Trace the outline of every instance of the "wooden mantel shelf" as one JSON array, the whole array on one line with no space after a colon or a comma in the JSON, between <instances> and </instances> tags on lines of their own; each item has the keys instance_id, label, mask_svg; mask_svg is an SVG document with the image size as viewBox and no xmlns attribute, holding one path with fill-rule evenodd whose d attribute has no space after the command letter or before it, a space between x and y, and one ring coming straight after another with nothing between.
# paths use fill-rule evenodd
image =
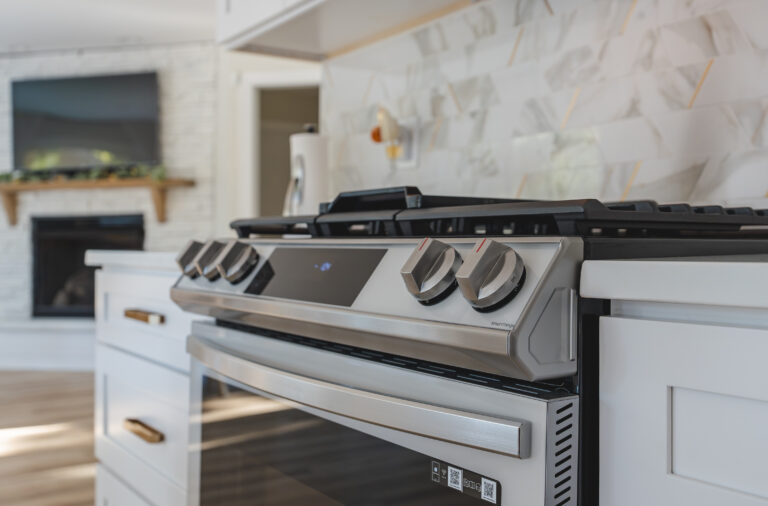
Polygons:
<instances>
[{"instance_id":1,"label":"wooden mantel shelf","mask_svg":"<svg viewBox=\"0 0 768 506\"><path fill-rule=\"evenodd\" d=\"M9 224L16 225L17 221L17 214L18 194L22 192L34 191L59 190L108 189L133 188L142 187L150 190L158 222L166 222L166 191L171 188L194 186L195 181L187 179L174 179L156 180L149 178L129 178L127 179L72 180L56 180L37 182L21 182L0 183L0 194Z\"/></svg>"}]
</instances>

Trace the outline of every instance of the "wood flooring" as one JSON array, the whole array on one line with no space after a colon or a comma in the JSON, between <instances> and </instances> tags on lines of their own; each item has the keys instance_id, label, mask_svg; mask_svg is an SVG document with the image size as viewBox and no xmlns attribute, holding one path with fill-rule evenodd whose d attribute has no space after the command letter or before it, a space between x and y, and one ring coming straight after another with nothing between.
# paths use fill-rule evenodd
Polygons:
<instances>
[{"instance_id":1,"label":"wood flooring","mask_svg":"<svg viewBox=\"0 0 768 506\"><path fill-rule=\"evenodd\" d=\"M94 502L94 480L96 467L93 448L93 372L0 371L0 506L92 506Z\"/></svg>"}]
</instances>

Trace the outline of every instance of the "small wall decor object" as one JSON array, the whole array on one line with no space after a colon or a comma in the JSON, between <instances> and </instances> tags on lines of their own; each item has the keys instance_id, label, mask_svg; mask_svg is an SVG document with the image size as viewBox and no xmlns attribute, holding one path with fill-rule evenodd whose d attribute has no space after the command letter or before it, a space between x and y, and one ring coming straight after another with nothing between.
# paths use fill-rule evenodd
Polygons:
<instances>
[{"instance_id":1,"label":"small wall decor object","mask_svg":"<svg viewBox=\"0 0 768 506\"><path fill-rule=\"evenodd\" d=\"M385 154L390 161L393 169L414 168L418 165L418 118L399 122L394 118L386 108L380 107L377 113L377 124L371 131L371 138L373 142L385 144Z\"/></svg>"}]
</instances>

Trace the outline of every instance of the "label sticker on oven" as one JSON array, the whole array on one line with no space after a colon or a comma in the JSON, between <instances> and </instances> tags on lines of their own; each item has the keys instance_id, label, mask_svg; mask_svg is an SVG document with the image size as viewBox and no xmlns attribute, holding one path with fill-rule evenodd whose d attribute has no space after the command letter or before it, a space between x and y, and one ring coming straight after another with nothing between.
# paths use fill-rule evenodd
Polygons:
<instances>
[{"instance_id":1,"label":"label sticker on oven","mask_svg":"<svg viewBox=\"0 0 768 506\"><path fill-rule=\"evenodd\" d=\"M437 460L432 460L430 471L431 481L442 486L454 489L464 494L487 502L493 504L501 504L501 485L498 481L468 470Z\"/></svg>"}]
</instances>

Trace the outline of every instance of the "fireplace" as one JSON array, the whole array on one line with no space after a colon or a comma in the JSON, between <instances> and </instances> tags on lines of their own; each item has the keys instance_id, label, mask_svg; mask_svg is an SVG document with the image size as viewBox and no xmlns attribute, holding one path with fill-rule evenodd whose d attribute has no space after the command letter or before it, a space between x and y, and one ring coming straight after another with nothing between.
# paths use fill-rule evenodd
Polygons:
<instances>
[{"instance_id":1,"label":"fireplace","mask_svg":"<svg viewBox=\"0 0 768 506\"><path fill-rule=\"evenodd\" d=\"M51 217L32 217L33 259L33 299L32 312L35 317L53 316L60 317L94 317L94 268L84 266L85 252L89 249L143 250L144 228L142 215L108 215L103 216Z\"/></svg>"}]
</instances>

